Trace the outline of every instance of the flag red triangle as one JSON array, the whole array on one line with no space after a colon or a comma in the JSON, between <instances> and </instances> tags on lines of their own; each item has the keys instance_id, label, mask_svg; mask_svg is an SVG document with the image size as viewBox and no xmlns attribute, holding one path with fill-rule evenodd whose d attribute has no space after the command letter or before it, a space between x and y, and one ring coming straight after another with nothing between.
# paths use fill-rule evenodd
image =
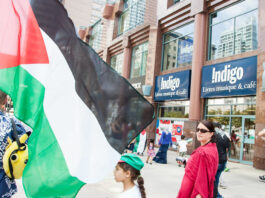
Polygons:
<instances>
[{"instance_id":1,"label":"flag red triangle","mask_svg":"<svg viewBox=\"0 0 265 198\"><path fill-rule=\"evenodd\" d=\"M28 0L17 0L16 4L13 4L13 0L0 0L1 5L0 8L0 69L12 67L15 67L22 64L33 64L48 63L48 57L45 45L42 37L41 32Z\"/></svg>"}]
</instances>

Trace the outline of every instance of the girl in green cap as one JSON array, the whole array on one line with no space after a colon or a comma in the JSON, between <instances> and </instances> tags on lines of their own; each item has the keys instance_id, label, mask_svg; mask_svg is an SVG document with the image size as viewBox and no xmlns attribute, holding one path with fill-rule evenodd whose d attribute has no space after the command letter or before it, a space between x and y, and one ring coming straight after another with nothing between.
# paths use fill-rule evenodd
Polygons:
<instances>
[{"instance_id":1,"label":"girl in green cap","mask_svg":"<svg viewBox=\"0 0 265 198\"><path fill-rule=\"evenodd\" d=\"M114 172L114 174L116 182L122 182L123 184L123 191L119 197L120 198L146 198L146 196L143 177L141 175L140 170L143 168L144 164L140 158L137 155L129 153L122 156L120 160L116 166ZM133 182L137 180L138 185L137 185Z\"/></svg>"}]
</instances>

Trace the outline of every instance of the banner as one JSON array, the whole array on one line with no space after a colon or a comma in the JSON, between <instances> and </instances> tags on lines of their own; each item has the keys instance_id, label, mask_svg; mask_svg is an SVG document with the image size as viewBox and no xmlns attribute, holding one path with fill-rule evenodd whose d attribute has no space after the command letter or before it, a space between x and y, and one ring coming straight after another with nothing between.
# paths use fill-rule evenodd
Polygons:
<instances>
[{"instance_id":1,"label":"banner","mask_svg":"<svg viewBox=\"0 0 265 198\"><path fill-rule=\"evenodd\" d=\"M189 99L190 85L191 70L186 70L184 71L179 72L158 76L156 77L155 88L155 93L154 100L157 101L173 100L182 99Z\"/></svg>"},{"instance_id":2,"label":"banner","mask_svg":"<svg viewBox=\"0 0 265 198\"><path fill-rule=\"evenodd\" d=\"M162 133L162 131L167 131L171 133L172 137L172 142L178 143L177 142L181 140L181 136L183 133L184 121L168 120L157 120L156 129L156 139L155 143L158 144L160 137Z\"/></svg>"},{"instance_id":3,"label":"banner","mask_svg":"<svg viewBox=\"0 0 265 198\"><path fill-rule=\"evenodd\" d=\"M255 55L254 57L246 58L218 64L203 67L202 74L201 98L222 97L232 96L249 95L256 95L257 77L257 58Z\"/></svg>"}]
</instances>

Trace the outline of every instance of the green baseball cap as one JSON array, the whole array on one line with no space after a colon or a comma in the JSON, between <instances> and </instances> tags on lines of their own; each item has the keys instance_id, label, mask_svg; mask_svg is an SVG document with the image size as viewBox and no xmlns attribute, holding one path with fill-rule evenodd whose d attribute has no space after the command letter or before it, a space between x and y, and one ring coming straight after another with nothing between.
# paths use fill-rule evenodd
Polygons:
<instances>
[{"instance_id":1,"label":"green baseball cap","mask_svg":"<svg viewBox=\"0 0 265 198\"><path fill-rule=\"evenodd\" d=\"M122 155L119 162L124 162L128 164L137 170L139 170L139 171L144 167L144 163L142 161L137 155L130 153Z\"/></svg>"}]
</instances>

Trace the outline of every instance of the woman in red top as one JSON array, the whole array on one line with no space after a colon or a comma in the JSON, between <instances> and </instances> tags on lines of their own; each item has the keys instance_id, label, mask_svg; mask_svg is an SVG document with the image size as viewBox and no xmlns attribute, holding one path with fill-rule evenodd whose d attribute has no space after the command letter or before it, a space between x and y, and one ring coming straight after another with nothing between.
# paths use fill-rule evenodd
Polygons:
<instances>
[{"instance_id":1,"label":"woman in red top","mask_svg":"<svg viewBox=\"0 0 265 198\"><path fill-rule=\"evenodd\" d=\"M215 177L218 167L218 153L216 145L214 124L210 121L202 120L199 124L196 131L197 139L202 145L196 149L191 155L190 159L188 160L187 165L185 169L185 174L182 181L181 187L178 194L177 198L213 198L213 193Z\"/></svg>"}]
</instances>

